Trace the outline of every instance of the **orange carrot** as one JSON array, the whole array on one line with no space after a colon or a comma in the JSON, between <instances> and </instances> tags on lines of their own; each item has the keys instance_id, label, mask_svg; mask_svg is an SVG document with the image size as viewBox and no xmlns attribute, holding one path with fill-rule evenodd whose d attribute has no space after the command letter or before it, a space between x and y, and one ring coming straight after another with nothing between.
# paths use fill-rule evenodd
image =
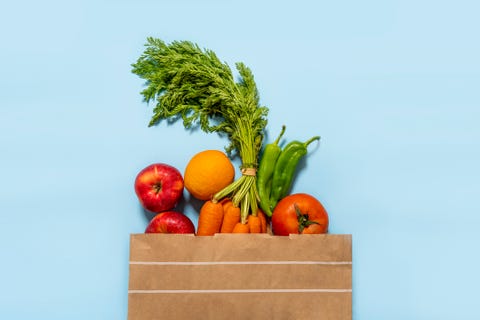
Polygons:
<instances>
[{"instance_id":1,"label":"orange carrot","mask_svg":"<svg viewBox=\"0 0 480 320\"><path fill-rule=\"evenodd\" d=\"M229 204L225 205L224 206L224 217L221 228L221 233L231 233L233 230L235 226L240 220L240 208L236 207L232 204L228 205Z\"/></svg>"},{"instance_id":2,"label":"orange carrot","mask_svg":"<svg viewBox=\"0 0 480 320\"><path fill-rule=\"evenodd\" d=\"M219 202L224 206L228 204L231 204L232 202L230 198L226 197L221 200Z\"/></svg>"},{"instance_id":3,"label":"orange carrot","mask_svg":"<svg viewBox=\"0 0 480 320\"><path fill-rule=\"evenodd\" d=\"M231 199L227 198L225 198L220 201L220 203L221 203L223 207L224 213L226 213L227 209L231 206L232 206L233 203L232 203Z\"/></svg>"},{"instance_id":4,"label":"orange carrot","mask_svg":"<svg viewBox=\"0 0 480 320\"><path fill-rule=\"evenodd\" d=\"M250 233L261 233L261 221L258 215L256 216L251 214L251 215L248 216L248 224L250 227Z\"/></svg>"},{"instance_id":5,"label":"orange carrot","mask_svg":"<svg viewBox=\"0 0 480 320\"><path fill-rule=\"evenodd\" d=\"M234 229L233 227L232 233L250 233L250 228L248 224L244 224L240 222L238 222L237 224L236 222Z\"/></svg>"},{"instance_id":6,"label":"orange carrot","mask_svg":"<svg viewBox=\"0 0 480 320\"><path fill-rule=\"evenodd\" d=\"M258 212L258 217L260 218L261 226L261 233L266 233L267 231L267 221L266 216L263 211L259 209L257 212Z\"/></svg>"},{"instance_id":7,"label":"orange carrot","mask_svg":"<svg viewBox=\"0 0 480 320\"><path fill-rule=\"evenodd\" d=\"M198 222L197 235L200 236L205 236L212 235L219 232L222 224L223 218L224 213L222 204L219 202L215 203L208 199L203 205L200 211Z\"/></svg>"}]
</instances>

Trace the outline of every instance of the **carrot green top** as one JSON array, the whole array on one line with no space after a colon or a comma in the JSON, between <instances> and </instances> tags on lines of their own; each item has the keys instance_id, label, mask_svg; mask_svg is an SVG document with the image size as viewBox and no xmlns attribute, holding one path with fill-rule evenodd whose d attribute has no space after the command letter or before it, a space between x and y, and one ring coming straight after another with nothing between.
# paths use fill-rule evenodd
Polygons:
<instances>
[{"instance_id":1,"label":"carrot green top","mask_svg":"<svg viewBox=\"0 0 480 320\"><path fill-rule=\"evenodd\" d=\"M146 80L145 89L141 92L146 102L156 101L149 127L164 119L176 120L181 118L186 129L198 126L205 132L217 132L228 136L230 142L225 151L231 155L234 151L240 156L243 168L256 168L267 122L268 108L260 106L258 91L251 70L242 63L235 63L240 78L236 82L233 73L227 64L219 60L213 51L201 49L198 45L188 41L175 41L169 44L159 39L148 37L145 51L133 65L132 72L141 78ZM225 196L231 196L236 204L242 203L242 217L257 210L256 187L250 180L255 180L255 176L250 173L243 176L231 186L220 192L213 200L218 200Z\"/></svg>"}]
</instances>

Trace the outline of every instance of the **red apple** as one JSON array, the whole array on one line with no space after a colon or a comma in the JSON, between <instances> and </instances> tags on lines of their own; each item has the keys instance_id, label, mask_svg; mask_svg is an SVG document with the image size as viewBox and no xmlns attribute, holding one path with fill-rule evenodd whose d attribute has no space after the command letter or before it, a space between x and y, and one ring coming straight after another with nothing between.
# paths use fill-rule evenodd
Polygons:
<instances>
[{"instance_id":1,"label":"red apple","mask_svg":"<svg viewBox=\"0 0 480 320\"><path fill-rule=\"evenodd\" d=\"M156 215L149 223L146 228L145 233L181 233L186 234L191 233L195 233L195 228L193 222L185 215L179 212L173 211L166 211Z\"/></svg>"},{"instance_id":2,"label":"red apple","mask_svg":"<svg viewBox=\"0 0 480 320\"><path fill-rule=\"evenodd\" d=\"M184 185L183 177L182 176L178 169L170 165L161 163L157 163L148 166L139 172L135 180L135 192L142 206L147 210L156 213L173 209L180 199L183 193Z\"/></svg>"}]
</instances>

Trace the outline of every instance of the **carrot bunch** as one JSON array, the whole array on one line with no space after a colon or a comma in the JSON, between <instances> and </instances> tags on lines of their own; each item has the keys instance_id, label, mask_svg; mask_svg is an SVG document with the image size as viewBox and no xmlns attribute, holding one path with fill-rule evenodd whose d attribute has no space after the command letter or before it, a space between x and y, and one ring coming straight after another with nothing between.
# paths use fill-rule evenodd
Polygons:
<instances>
[{"instance_id":1,"label":"carrot bunch","mask_svg":"<svg viewBox=\"0 0 480 320\"><path fill-rule=\"evenodd\" d=\"M265 214L261 210L257 210L257 215L250 214L245 224L241 222L241 212L240 207L234 205L229 198L225 198L219 202L214 202L211 200L206 201L201 208L198 221L197 234L199 236L204 236L213 235L216 233L267 233L267 219Z\"/></svg>"}]
</instances>

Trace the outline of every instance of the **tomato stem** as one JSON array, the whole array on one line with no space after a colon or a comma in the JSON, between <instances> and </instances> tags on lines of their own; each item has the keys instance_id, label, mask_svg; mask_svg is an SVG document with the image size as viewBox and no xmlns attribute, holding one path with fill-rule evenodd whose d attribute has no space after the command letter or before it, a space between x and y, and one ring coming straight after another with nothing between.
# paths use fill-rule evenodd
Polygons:
<instances>
[{"instance_id":1,"label":"tomato stem","mask_svg":"<svg viewBox=\"0 0 480 320\"><path fill-rule=\"evenodd\" d=\"M302 234L303 230L307 227L313 224L319 224L318 222L309 220L309 218L308 214L306 214L302 213L300 209L297 204L298 203L294 203L294 206L296 213L299 225L298 226L298 230L299 234Z\"/></svg>"}]
</instances>

